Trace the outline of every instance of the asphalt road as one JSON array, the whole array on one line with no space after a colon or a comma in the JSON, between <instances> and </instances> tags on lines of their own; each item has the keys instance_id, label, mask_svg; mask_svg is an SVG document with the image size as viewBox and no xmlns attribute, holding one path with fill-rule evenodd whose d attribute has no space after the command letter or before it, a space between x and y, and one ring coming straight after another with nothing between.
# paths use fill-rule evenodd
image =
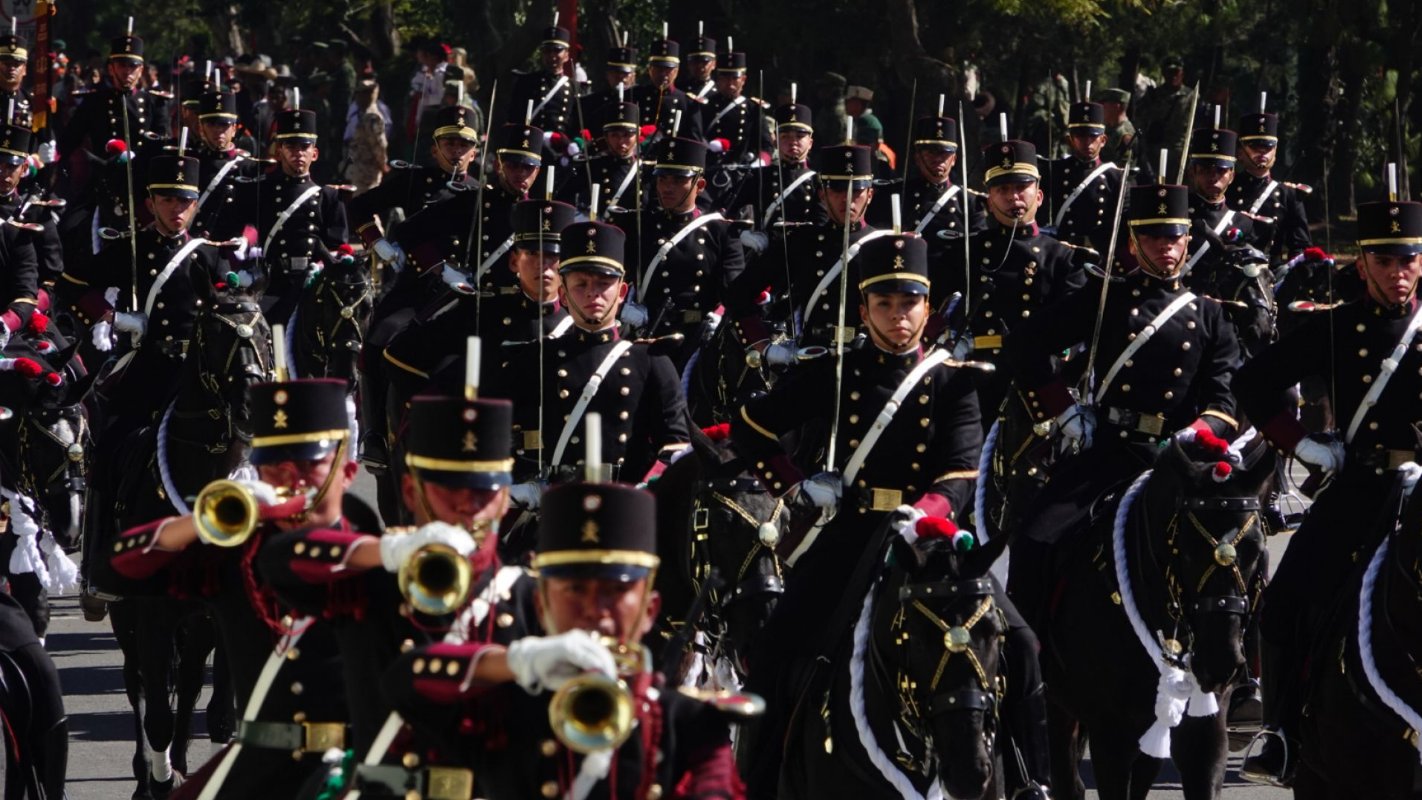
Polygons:
<instances>
[{"instance_id":1,"label":"asphalt road","mask_svg":"<svg viewBox=\"0 0 1422 800\"><path fill-rule=\"evenodd\" d=\"M134 786L132 775L135 735L132 714L123 690L120 655L107 622L89 623L82 618L75 596L57 598L53 604L53 622L46 644L55 661L64 687L71 734L68 792L69 800L123 800L131 796ZM1290 795L1286 791L1255 786L1237 778L1238 758L1232 758L1224 796L1233 800L1282 800ZM199 700L188 764L195 769L217 748L207 741L204 712L209 692L205 689ZM1167 764L1151 798L1182 798L1177 778ZM1271 563L1277 564L1288 539L1287 534L1271 539ZM373 498L373 487L363 473L355 489L362 497ZM1087 797L1097 797L1092 790Z\"/></svg>"}]
</instances>

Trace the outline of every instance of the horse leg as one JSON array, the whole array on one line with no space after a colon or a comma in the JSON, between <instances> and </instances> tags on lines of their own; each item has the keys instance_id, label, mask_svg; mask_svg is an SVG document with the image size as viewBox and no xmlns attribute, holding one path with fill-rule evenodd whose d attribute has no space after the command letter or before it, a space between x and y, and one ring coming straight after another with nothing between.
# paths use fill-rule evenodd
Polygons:
<instances>
[{"instance_id":1,"label":"horse leg","mask_svg":"<svg viewBox=\"0 0 1422 800\"><path fill-rule=\"evenodd\" d=\"M141 670L147 691L148 703L143 723L150 760L150 777L153 782L166 782L172 778L171 750L174 734L174 714L170 702L174 656L178 625L178 613L172 600L163 599L144 603L144 613L137 624L139 653Z\"/></svg>"},{"instance_id":2,"label":"horse leg","mask_svg":"<svg viewBox=\"0 0 1422 800\"><path fill-rule=\"evenodd\" d=\"M1183 793L1187 800L1208 800L1219 796L1224 784L1227 754L1227 740L1226 713L1222 710L1208 717L1185 716L1172 733L1172 757L1180 775Z\"/></svg>"},{"instance_id":3,"label":"horse leg","mask_svg":"<svg viewBox=\"0 0 1422 800\"><path fill-rule=\"evenodd\" d=\"M206 711L207 715L207 728L209 740L216 744L227 744L235 733L236 717L235 697L228 663L224 647L220 636L214 636L214 644L212 670L212 691ZM215 631L215 623L209 615L207 623Z\"/></svg>"},{"instance_id":4,"label":"horse leg","mask_svg":"<svg viewBox=\"0 0 1422 800\"><path fill-rule=\"evenodd\" d=\"M1146 757L1140 753L1135 738L1111 729L1115 726L1106 725L1091 728L1090 752L1094 776L1100 800L1130 800L1133 772L1137 759Z\"/></svg>"},{"instance_id":5,"label":"horse leg","mask_svg":"<svg viewBox=\"0 0 1422 800\"><path fill-rule=\"evenodd\" d=\"M183 624L183 640L179 653L177 683L177 698L173 745L173 761L174 769L184 774L188 773L187 752L191 735L191 724L194 709L204 684L206 660L215 647L215 633L207 616L200 608L186 615Z\"/></svg>"},{"instance_id":6,"label":"horse leg","mask_svg":"<svg viewBox=\"0 0 1422 800\"><path fill-rule=\"evenodd\" d=\"M121 651L123 659L122 673L125 691L133 713L135 750L131 765L137 785L133 796L134 800L139 800L150 797L148 789L149 766L145 751L144 716L144 687L139 660L134 599L109 603L109 616L111 627Z\"/></svg>"},{"instance_id":7,"label":"horse leg","mask_svg":"<svg viewBox=\"0 0 1422 800\"><path fill-rule=\"evenodd\" d=\"M1055 797L1065 800L1085 800L1086 789L1079 770L1082 754L1082 729L1079 723L1057 703L1048 703L1048 731L1053 793Z\"/></svg>"}]
</instances>

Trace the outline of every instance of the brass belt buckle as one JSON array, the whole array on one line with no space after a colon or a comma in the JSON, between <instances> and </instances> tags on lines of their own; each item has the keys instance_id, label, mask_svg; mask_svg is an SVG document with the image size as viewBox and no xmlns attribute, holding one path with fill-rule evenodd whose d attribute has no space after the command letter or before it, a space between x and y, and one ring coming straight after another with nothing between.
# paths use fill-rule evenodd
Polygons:
<instances>
[{"instance_id":1,"label":"brass belt buckle","mask_svg":"<svg viewBox=\"0 0 1422 800\"><path fill-rule=\"evenodd\" d=\"M871 509L877 511L893 511L903 504L903 495L902 490L878 488L872 488Z\"/></svg>"},{"instance_id":2,"label":"brass belt buckle","mask_svg":"<svg viewBox=\"0 0 1422 800\"><path fill-rule=\"evenodd\" d=\"M428 800L470 800L473 792L474 773L471 769L439 766L431 766L426 771L426 783L424 797Z\"/></svg>"},{"instance_id":3,"label":"brass belt buckle","mask_svg":"<svg viewBox=\"0 0 1422 800\"><path fill-rule=\"evenodd\" d=\"M516 294L522 290L517 286L504 286L498 288L497 293L500 295L511 295Z\"/></svg>"},{"instance_id":4,"label":"brass belt buckle","mask_svg":"<svg viewBox=\"0 0 1422 800\"><path fill-rule=\"evenodd\" d=\"M1003 344L1003 339L1002 335L986 335L982 336L975 336L973 340L974 349L982 350L985 349L1001 349Z\"/></svg>"},{"instance_id":5,"label":"brass belt buckle","mask_svg":"<svg viewBox=\"0 0 1422 800\"><path fill-rule=\"evenodd\" d=\"M1158 436L1162 433L1164 426L1164 417L1157 415L1148 415L1143 413L1139 415L1136 426L1138 431L1153 436Z\"/></svg>"},{"instance_id":6,"label":"brass belt buckle","mask_svg":"<svg viewBox=\"0 0 1422 800\"><path fill-rule=\"evenodd\" d=\"M308 722L302 722L305 740L304 751L312 753L322 753L332 748L343 749L345 736L345 723L337 722L316 723Z\"/></svg>"},{"instance_id":7,"label":"brass belt buckle","mask_svg":"<svg viewBox=\"0 0 1422 800\"><path fill-rule=\"evenodd\" d=\"M682 313L682 318L684 323L697 323L703 321L703 313L698 310L684 310Z\"/></svg>"},{"instance_id":8,"label":"brass belt buckle","mask_svg":"<svg viewBox=\"0 0 1422 800\"><path fill-rule=\"evenodd\" d=\"M523 449L528 450L536 450L542 448L541 441L541 430L525 430L523 433Z\"/></svg>"},{"instance_id":9,"label":"brass belt buckle","mask_svg":"<svg viewBox=\"0 0 1422 800\"><path fill-rule=\"evenodd\" d=\"M1417 460L1414 451L1405 450L1387 450L1387 469L1394 470L1400 468L1403 464Z\"/></svg>"},{"instance_id":10,"label":"brass belt buckle","mask_svg":"<svg viewBox=\"0 0 1422 800\"><path fill-rule=\"evenodd\" d=\"M856 333L855 328L848 326L830 326L831 342L840 342L848 344L854 340Z\"/></svg>"}]
</instances>

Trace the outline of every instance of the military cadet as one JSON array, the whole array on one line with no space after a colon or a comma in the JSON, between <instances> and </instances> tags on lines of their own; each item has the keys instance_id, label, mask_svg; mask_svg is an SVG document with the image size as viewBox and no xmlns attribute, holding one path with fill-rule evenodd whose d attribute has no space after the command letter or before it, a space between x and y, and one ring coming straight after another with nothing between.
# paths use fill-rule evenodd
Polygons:
<instances>
[{"instance_id":1,"label":"military cadet","mask_svg":"<svg viewBox=\"0 0 1422 800\"><path fill-rule=\"evenodd\" d=\"M289 319L312 272L349 238L345 207L338 188L316 184L311 175L311 167L319 158L316 111L294 109L278 113L274 149L277 168L267 174L260 183L258 236L267 280L262 310L266 317L279 323Z\"/></svg>"},{"instance_id":2,"label":"military cadet","mask_svg":"<svg viewBox=\"0 0 1422 800\"><path fill-rule=\"evenodd\" d=\"M200 304L212 295L214 283L227 279L228 263L216 246L189 231L197 209L199 164L195 157L162 155L149 160L146 204L154 222L137 232L137 243L115 238L91 261L83 261L65 272L57 286L59 298L86 330L92 329L93 344L102 351L113 348L113 333L128 334L138 351L115 385L106 385L102 391L110 400L105 409L111 420L109 442L123 438L121 432L146 423L176 392L189 337Z\"/></svg>"},{"instance_id":3,"label":"military cadet","mask_svg":"<svg viewBox=\"0 0 1422 800\"><path fill-rule=\"evenodd\" d=\"M515 485L513 499L525 508L536 508L541 487L536 481L562 477L583 460L583 415L588 412L599 412L606 464L611 464L616 478L633 482L660 471L666 460L689 441L686 401L676 371L658 343L636 342L619 336L617 313L628 292L624 268L625 234L613 225L583 221L563 229L559 298L573 319L573 329L558 339L509 345L489 389L492 394L510 398L514 404Z\"/></svg>"},{"instance_id":4,"label":"military cadet","mask_svg":"<svg viewBox=\"0 0 1422 800\"><path fill-rule=\"evenodd\" d=\"M1272 173L1278 153L1278 116L1270 113L1244 115L1239 121L1237 163L1241 170L1227 189L1227 202L1234 211L1249 213L1254 232L1251 243L1271 258L1271 263L1282 263L1301 253L1312 244L1300 186L1277 180Z\"/></svg>"},{"instance_id":5,"label":"military cadet","mask_svg":"<svg viewBox=\"0 0 1422 800\"><path fill-rule=\"evenodd\" d=\"M198 142L191 154L199 160L199 198L192 228L199 236L216 241L228 240L242 235L249 226L255 229L257 222L255 178L259 177L261 162L235 145L238 119L235 96L228 90L213 90L196 97L198 124L194 126L198 134Z\"/></svg>"},{"instance_id":6,"label":"military cadet","mask_svg":"<svg viewBox=\"0 0 1422 800\"><path fill-rule=\"evenodd\" d=\"M660 40L653 43L649 50L647 74L648 82L635 88L634 97L640 109L640 116L645 125L656 126L650 138L654 145L658 137L680 137L698 140L704 140L698 102L674 84L680 65L679 44L670 40Z\"/></svg>"},{"instance_id":7,"label":"military cadet","mask_svg":"<svg viewBox=\"0 0 1422 800\"><path fill-rule=\"evenodd\" d=\"M609 120L606 114L610 111L615 111L620 103L633 100L637 69L637 53L635 48L620 46L608 49L604 73L607 85L605 89L588 94L581 101L586 117L583 121L588 127L588 133L595 137L602 131ZM595 155L601 153L601 143L589 141L589 155Z\"/></svg>"},{"instance_id":8,"label":"military cadet","mask_svg":"<svg viewBox=\"0 0 1422 800\"><path fill-rule=\"evenodd\" d=\"M489 584L499 569L494 528L507 509L512 459L510 450L511 408L507 401L426 395L412 400L401 496L417 527L377 531L320 526L279 533L263 544L257 566L282 601L297 612L330 620L341 652L352 732L348 745L364 757L391 711L379 688L385 669L405 650L440 640L459 615ZM442 567L450 573L444 585L426 577ZM455 559L468 563L468 575L456 577L464 569Z\"/></svg>"},{"instance_id":9,"label":"military cadet","mask_svg":"<svg viewBox=\"0 0 1422 800\"><path fill-rule=\"evenodd\" d=\"M23 84L26 76L29 52L23 41L13 34L0 35L0 109L10 109L13 101L13 112L9 122L34 129L33 93ZM46 122L36 133L36 143L43 163L48 164L55 160L52 126L49 120L48 109L44 109Z\"/></svg>"},{"instance_id":10,"label":"military cadet","mask_svg":"<svg viewBox=\"0 0 1422 800\"><path fill-rule=\"evenodd\" d=\"M1121 257L1113 273L1125 277L1110 284L1103 307L1098 281L1014 327L1004 359L1016 388L1007 402L1021 402L1035 424L1051 424L1067 438L1082 443L1083 450L1058 464L1034 505L1026 511L1014 538L1008 589L1032 625L1045 625L1050 588L1056 584L1051 555L1055 544L1081 530L1096 498L1106 489L1151 467L1162 443L1181 430L1177 438L1189 441L1203 429L1218 437L1231 437L1238 432L1230 380L1241 356L1234 330L1218 301L1190 296L1179 278L1189 240L1186 187L1154 184L1133 187L1124 235L1130 255ZM1091 344L1099 316L1101 326L1093 369L1104 380L1078 401L1069 394L1066 368L1057 357L1064 351ZM1138 336L1147 325L1156 331L1153 336Z\"/></svg>"},{"instance_id":11,"label":"military cadet","mask_svg":"<svg viewBox=\"0 0 1422 800\"><path fill-rule=\"evenodd\" d=\"M59 236L55 211L64 207L64 200L40 198L40 186L25 186L30 169L34 144L33 134L29 128L18 124L0 125L0 215L17 223L6 227L21 227L26 233L37 260L37 289L44 289L52 295L56 282L64 271L63 247ZM38 299L38 295L28 295L19 251L7 260L4 274L13 284L9 291L14 298L19 298L20 312L28 313L24 298L31 297ZM6 322L6 326L20 321L18 311L15 318Z\"/></svg>"},{"instance_id":12,"label":"military cadet","mask_svg":"<svg viewBox=\"0 0 1422 800\"><path fill-rule=\"evenodd\" d=\"M569 62L570 32L566 28L554 26L544 29L539 51L539 69L534 72L516 75L510 101L506 107L505 120L508 124L526 123L535 126L548 133L570 138L581 127L576 117L577 96L569 75L570 66ZM532 114L528 113L531 102Z\"/></svg>"},{"instance_id":13,"label":"military cadet","mask_svg":"<svg viewBox=\"0 0 1422 800\"><path fill-rule=\"evenodd\" d=\"M1133 161L1138 165L1144 167L1141 157L1142 143L1132 122L1128 116L1128 107L1132 99L1130 92L1124 89L1110 88L1098 91L1090 100L1102 104L1105 119L1106 141L1098 155L1102 160L1124 165L1130 155L1134 155Z\"/></svg>"},{"instance_id":14,"label":"military cadet","mask_svg":"<svg viewBox=\"0 0 1422 800\"><path fill-rule=\"evenodd\" d=\"M538 575L535 598L541 635L526 636L510 644L436 644L406 653L387 674L386 686L401 714L412 719L448 717L452 707L461 744L455 762L472 769L476 796L499 800L534 798L743 798L726 727L728 717L754 714L756 699L732 694L703 702L695 691L671 689L640 642L657 616L661 597L651 588L657 568L654 497L643 490L611 483L574 483L551 488L545 497L533 563ZM578 735L568 717L564 694L554 694L589 671L604 681L620 677L626 688L614 693L629 705L632 719L605 737ZM423 796L470 797L465 793Z\"/></svg>"},{"instance_id":15,"label":"military cadet","mask_svg":"<svg viewBox=\"0 0 1422 800\"><path fill-rule=\"evenodd\" d=\"M377 186L351 199L348 209L351 227L368 248L381 247L383 259L391 257L387 242L380 244L385 232L376 218L388 220L391 212L398 207L405 216L413 215L427 206L451 196L455 192L473 188L467 172L476 155L479 132L472 126L476 113L465 105L442 106L434 112L435 122L430 150L431 164L396 163Z\"/></svg>"},{"instance_id":16,"label":"military cadet","mask_svg":"<svg viewBox=\"0 0 1422 800\"><path fill-rule=\"evenodd\" d=\"M679 138L663 140L653 172L659 208L646 212L640 226L641 242L631 263L638 265L633 281L637 302L624 308L623 322L642 335L655 337L679 333L686 338L671 359L679 371L699 345L706 328L714 329L711 313L725 302L728 287L741 275L745 261L741 241L730 231L730 225L719 212L707 213L697 207L697 198L706 189L705 168L707 145L701 142Z\"/></svg>"},{"instance_id":17,"label":"military cadet","mask_svg":"<svg viewBox=\"0 0 1422 800\"><path fill-rule=\"evenodd\" d=\"M787 227L823 223L826 219L825 211L816 194L815 171L809 168L809 155L814 142L813 113L806 105L791 103L777 108L774 114L776 150L771 162L758 176L743 182L738 197L727 205L727 211L739 215L747 206L751 207L753 227L761 233L783 233ZM769 238L755 240L749 245L761 251L769 244Z\"/></svg>"},{"instance_id":18,"label":"military cadet","mask_svg":"<svg viewBox=\"0 0 1422 800\"><path fill-rule=\"evenodd\" d=\"M131 579L142 579L166 572L174 588L198 586L197 594L209 602L227 655L242 721L234 744L218 753L193 778L185 793L199 787L215 798L295 797L299 788L322 767L322 756L331 748L344 748L348 740L345 671L332 625L324 619L289 613L276 599L256 556L280 533L313 526L364 531L379 530L379 519L345 491L356 475L357 463L348 460L350 420L346 410L346 381L321 379L257 384L249 388L253 429L250 458L259 480L244 482L259 506L252 532L236 546L218 546L211 530L201 532L193 515L164 518L122 533L109 558L116 573ZM165 797L179 779L162 757L152 759L154 795ZM345 550L339 543L310 554L315 559L322 553L339 562Z\"/></svg>"},{"instance_id":19,"label":"military cadet","mask_svg":"<svg viewBox=\"0 0 1422 800\"><path fill-rule=\"evenodd\" d=\"M693 40L686 58L688 71L676 81L677 88L696 100L709 100L711 93L716 90L715 73L718 66L717 39L703 35L699 35Z\"/></svg>"},{"instance_id":20,"label":"military cadet","mask_svg":"<svg viewBox=\"0 0 1422 800\"><path fill-rule=\"evenodd\" d=\"M421 309L413 321L393 338L383 351L393 389L403 402L418 393L432 389L452 393L458 391L464 380L462 369L467 337L479 335L484 351L484 363L499 363L504 342L524 342L565 334L573 323L558 299L562 231L575 219L576 210L567 204L544 200L524 200L514 205L512 217L514 242L508 268L514 272L520 292L480 298L471 291L454 293Z\"/></svg>"},{"instance_id":21,"label":"military cadet","mask_svg":"<svg viewBox=\"0 0 1422 800\"><path fill-rule=\"evenodd\" d=\"M845 351L841 384L832 358L819 359L777 383L772 392L746 402L732 422L732 440L756 465L757 478L790 504L834 516L821 531L789 536L779 546L794 564L784 594L750 659L748 688L767 697L770 714L756 734L754 769L747 775L752 797L774 797L784 730L809 661L834 652L841 632L805 623L831 615L844 597L861 598L867 586L851 586L860 560L873 557L870 534L902 506L911 506L956 528L950 520L970 503L982 433L972 380L947 362L946 350L927 355L922 338L930 314L926 242L916 234L892 234L865 242L856 262L857 318L869 334L866 344ZM1030 766L1030 780L1047 783L1045 706L1034 636L1011 610L1009 687L1004 716ZM799 433L801 441L794 457L782 447L781 436ZM835 436L834 461L827 463L829 436Z\"/></svg>"},{"instance_id":22,"label":"military cadet","mask_svg":"<svg viewBox=\"0 0 1422 800\"><path fill-rule=\"evenodd\" d=\"M130 155L158 147L170 135L171 95L156 90L140 88L145 65L143 39L128 33L113 39L106 69L108 83L83 95L82 102L65 125L58 140L59 155L67 160L84 149L101 162L91 181L75 175L87 192L92 191L99 213L99 227L128 228L128 187L126 170L120 158L110 159L109 142L119 140ZM81 171L89 166L79 167L77 161L70 164L70 169Z\"/></svg>"},{"instance_id":23,"label":"military cadet","mask_svg":"<svg viewBox=\"0 0 1422 800\"><path fill-rule=\"evenodd\" d=\"M600 110L593 116L601 120L602 152L584 161L576 163L569 178L562 185L559 198L586 212L590 209L592 184L598 185L599 208L610 214L639 213L643 204L639 194L643 189L642 170L643 162L638 156L640 118L638 105L630 102L617 102Z\"/></svg>"},{"instance_id":24,"label":"military cadet","mask_svg":"<svg viewBox=\"0 0 1422 800\"><path fill-rule=\"evenodd\" d=\"M1100 153L1106 141L1104 110L1099 103L1084 102L1071 105L1067 125L1068 154L1046 165L1049 196L1042 222L1052 228L1056 237L1065 243L1093 248L1099 255L1098 261L1105 258L1114 226L1114 214L1124 172L1121 166L1101 159Z\"/></svg>"},{"instance_id":25,"label":"military cadet","mask_svg":"<svg viewBox=\"0 0 1422 800\"><path fill-rule=\"evenodd\" d=\"M1355 571L1350 566L1367 563L1377 545L1394 527L1390 517L1373 521L1403 472L1418 462L1418 397L1422 390L1422 345L1416 335L1422 323L1416 292L1422 269L1422 203L1388 200L1359 205L1357 272L1367 288L1363 298L1316 315L1250 360L1239 370L1233 385L1241 407L1279 451L1332 480L1309 509L1263 595L1261 623L1265 714L1269 725L1261 746L1245 761L1241 774L1251 780L1288 786L1297 762L1299 717L1305 701L1304 674L1319 630ZM1310 432L1297 418L1292 386L1315 377L1328 392L1342 436Z\"/></svg>"},{"instance_id":26,"label":"military cadet","mask_svg":"<svg viewBox=\"0 0 1422 800\"><path fill-rule=\"evenodd\" d=\"M1066 245L1041 233L1034 220L1043 198L1035 148L1030 142L1011 140L984 146L986 204L990 217L985 230L971 234L967 265L960 248L950 248L945 273L934 282L943 285L944 300L935 298L936 307L943 307L948 291L964 294L956 326L960 332L956 352L974 359L998 362L1006 338L1022 324L1084 285L1087 273L1073 262L1073 252ZM985 424L995 419L1007 390L1007 377L996 373L979 381L978 397Z\"/></svg>"},{"instance_id":27,"label":"military cadet","mask_svg":"<svg viewBox=\"0 0 1422 800\"><path fill-rule=\"evenodd\" d=\"M712 167L730 164L760 164L769 149L766 137L765 112L769 106L763 100L746 95L744 91L746 82L746 57L744 52L726 52L718 58L714 81L716 89L701 108L703 132L710 148L707 164Z\"/></svg>"},{"instance_id":28,"label":"military cadet","mask_svg":"<svg viewBox=\"0 0 1422 800\"><path fill-rule=\"evenodd\" d=\"M958 159L958 125L952 117L926 116L915 120L911 156L914 162L903 190L903 228L919 233L928 240L931 261L938 261L955 241L961 250L961 235L965 225L963 202L968 201L968 231L977 231L986 227L986 216L980 196L954 183L954 172ZM887 227L892 220L888 204L881 204L874 209L873 222L880 227Z\"/></svg>"}]
</instances>

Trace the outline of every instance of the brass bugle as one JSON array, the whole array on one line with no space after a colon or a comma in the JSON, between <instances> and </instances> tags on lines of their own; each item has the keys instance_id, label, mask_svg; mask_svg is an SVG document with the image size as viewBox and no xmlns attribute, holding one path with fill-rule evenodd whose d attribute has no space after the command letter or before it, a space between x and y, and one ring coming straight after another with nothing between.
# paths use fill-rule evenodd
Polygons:
<instances>
[{"instance_id":1,"label":"brass bugle","mask_svg":"<svg viewBox=\"0 0 1422 800\"><path fill-rule=\"evenodd\" d=\"M441 543L432 543L418 549L400 566L397 576L400 592L411 606L425 614L438 615L454 613L466 604L472 592L472 570L468 559L449 546ZM384 535L405 535L388 531Z\"/></svg>"},{"instance_id":2,"label":"brass bugle","mask_svg":"<svg viewBox=\"0 0 1422 800\"><path fill-rule=\"evenodd\" d=\"M221 479L210 483L198 494L193 507L193 519L199 539L208 544L221 547L237 547L247 541L259 523L259 505L255 496L246 486L231 480Z\"/></svg>"},{"instance_id":3,"label":"brass bugle","mask_svg":"<svg viewBox=\"0 0 1422 800\"><path fill-rule=\"evenodd\" d=\"M549 704L549 721L555 737L568 749L582 754L615 749L630 737L635 716L631 691L622 679L595 672L589 672L572 679L555 693ZM625 645L609 637L603 637L602 642L612 651L620 675L631 675L646 668L645 653L640 645Z\"/></svg>"}]
</instances>

